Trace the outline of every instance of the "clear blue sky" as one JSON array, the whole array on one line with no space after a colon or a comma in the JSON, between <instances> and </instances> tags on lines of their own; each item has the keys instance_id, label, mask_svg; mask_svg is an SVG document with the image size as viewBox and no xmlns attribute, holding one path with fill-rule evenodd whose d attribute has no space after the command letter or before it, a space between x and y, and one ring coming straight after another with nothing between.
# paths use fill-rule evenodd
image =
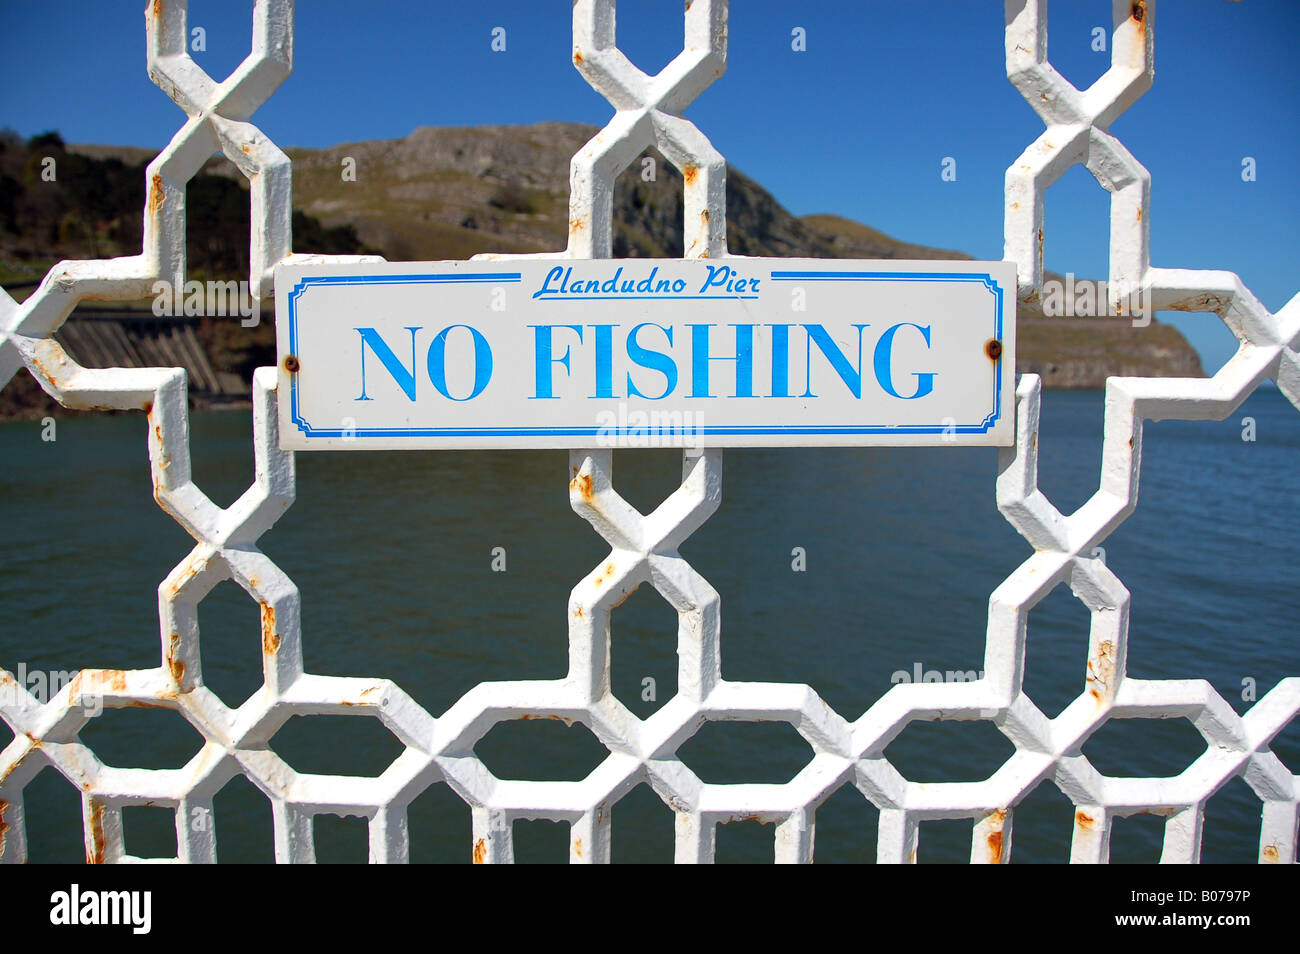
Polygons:
<instances>
[{"instance_id":1,"label":"clear blue sky","mask_svg":"<svg viewBox=\"0 0 1300 954\"><path fill-rule=\"evenodd\" d=\"M833 212L859 220L902 239L962 250L981 258L1001 258L1003 172L1043 126L1004 77L1002 0L735 0L731 8L729 70L686 111L731 163L763 184L793 213ZM1232 269L1274 311L1297 292L1300 211L1300 68L1300 3L1295 0L1161 0L1156 17L1156 84L1112 129L1153 174L1152 263L1159 266ZM515 124L553 119L605 123L612 111L571 66L569 0L374 0L298 0L295 72L253 119L280 146L324 146L361 139L402 137L419 125ZM181 123L184 115L145 75L144 0L0 0L0 123L26 136L56 128L69 141L162 147ZM1083 169L1074 168L1047 193L1046 266L1081 276L1105 277L1107 270L1107 196ZM1077 86L1087 85L1103 71L1110 55L1092 51L1092 27L1109 24L1110 0L1054 0L1050 40L1051 61ZM656 70L681 48L681 0L621 0L619 44L647 73ZM194 59L221 79L248 51L252 4L246 0L191 0L190 24L205 27L207 49ZM1177 321L1214 369L1232 352L1232 338L1215 319L1188 317ZM957 181L942 182L939 169L945 156L957 159ZM506 27L506 52L490 51L491 30ZM791 29L806 29L807 52L791 50ZM1242 182L1242 158L1256 159L1257 181Z\"/></svg>"}]
</instances>

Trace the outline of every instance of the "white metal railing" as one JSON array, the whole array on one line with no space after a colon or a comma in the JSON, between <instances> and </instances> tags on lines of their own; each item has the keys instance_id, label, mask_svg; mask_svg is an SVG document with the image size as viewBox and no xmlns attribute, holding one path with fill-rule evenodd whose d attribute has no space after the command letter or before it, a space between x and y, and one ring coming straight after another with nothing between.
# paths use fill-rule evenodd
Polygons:
<instances>
[{"instance_id":1,"label":"white metal railing","mask_svg":"<svg viewBox=\"0 0 1300 954\"><path fill-rule=\"evenodd\" d=\"M1151 85L1155 2L1115 0L1111 69L1085 92L1073 88L1046 61L1046 0L1006 0L1007 74L1048 126L1006 173L1006 257L1018 263L1021 301L1041 295L1043 192L1072 165L1081 162L1111 194L1111 285L1148 294L1154 308L1217 312L1241 343L1235 356L1210 380L1113 378L1107 382L1103 465L1097 493L1073 514L1062 515L1036 486L1040 380L1025 374L1018 387L1017 444L1001 455L996 497L1003 514L1036 551L990 595L983 679L971 683L896 685L854 723L833 712L807 685L735 682L720 678L719 596L677 550L719 505L722 453L684 452L682 486L646 518L624 502L613 486L611 451L573 451L567 476L572 507L611 545L610 556L575 586L569 600L569 674L564 680L481 683L436 719L390 681L320 676L303 672L298 589L256 545L294 499L294 457L278 449L275 373L260 368L253 382L256 480L233 506L219 509L191 479L185 373L178 369L85 369L73 363L52 336L81 300L148 298L156 280L184 281L185 183L219 147L251 181L252 285L269 297L277 262L358 260L291 253L290 161L248 118L292 70L293 0L256 0L252 54L218 84L188 57L185 0L152 0L146 12L149 75L187 113L187 121L149 168L141 255L57 264L22 306L0 293L0 384L25 367L65 407L137 409L146 415L155 498L193 537L196 545L159 586L160 665L146 670L86 670L44 704L0 670L0 714L16 735L0 755L0 861L26 860L23 787L50 764L81 791L87 860L125 862L121 809L146 803L175 809L179 861L215 861L215 826L186 824L236 774L248 776L272 801L277 860L313 861L313 815L365 816L373 861L404 861L408 855L406 806L429 785L446 783L473 809L473 861L510 862L514 819L568 821L572 862L608 861L611 806L644 780L676 814L676 859L712 861L717 824L744 817L774 824L777 860L811 860L816 807L841 786L854 786L880 810L877 858L888 863L915 860L919 822L942 817L972 820L972 862L1007 861L1014 808L1038 784L1054 784L1075 803L1072 861L1106 862L1112 819L1148 810L1166 816L1163 861L1197 861L1204 804L1228 779L1241 775L1261 800L1260 861L1295 862L1299 783L1268 746L1300 709L1300 677L1286 678L1240 717L1206 680L1138 680L1125 676L1129 592L1093 551L1136 506L1143 419L1224 419L1267 377L1300 407L1300 298L1272 316L1233 273L1152 268L1147 258L1149 174L1107 127ZM726 0L687 0L684 52L653 78L635 68L615 46L615 0L574 0L574 64L617 110L610 123L572 158L568 258L610 255L613 180L650 143L684 173L687 257L725 257L725 161L681 111L726 68ZM610 693L608 625L613 607L640 583L649 583L678 611L678 694L647 720L636 717ZM786 785L706 785L675 754L706 720L786 721L806 739L816 756ZM497 780L472 748L499 721L542 715L582 721L609 750L608 758L581 783ZM1085 690L1051 720L1022 691L1027 614L1063 580L1092 612ZM234 711L203 685L196 606L216 584L233 578L260 606L264 689ZM990 720L1016 745L1015 753L986 782L917 784L904 779L882 753L910 720ZM377 779L296 773L269 748L270 738L292 715L378 717L406 748ZM163 706L180 712L205 738L205 746L183 769L157 771L106 767L79 738L93 698L108 707ZM1189 719L1207 740L1206 751L1173 779L1104 777L1080 750L1106 720L1156 717Z\"/></svg>"}]
</instances>

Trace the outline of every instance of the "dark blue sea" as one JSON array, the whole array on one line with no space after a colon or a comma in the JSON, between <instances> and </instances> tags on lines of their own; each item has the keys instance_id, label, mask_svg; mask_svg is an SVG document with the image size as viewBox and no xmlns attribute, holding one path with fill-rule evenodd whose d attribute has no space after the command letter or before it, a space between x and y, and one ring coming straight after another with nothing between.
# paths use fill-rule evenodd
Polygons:
<instances>
[{"instance_id":1,"label":"dark blue sea","mask_svg":"<svg viewBox=\"0 0 1300 954\"><path fill-rule=\"evenodd\" d=\"M989 593L1033 551L995 509L993 449L727 450L721 508L681 549L722 596L722 673L727 679L806 682L840 715L855 720L890 688L894 672L981 669ZM310 672L392 678L435 716L480 681L564 676L567 592L608 552L600 537L569 508L565 452L300 453L296 502L261 543L303 593L304 660ZM1139 508L1104 545L1106 561L1132 593L1128 673L1140 678L1205 678L1241 713L1285 676L1300 675L1300 415L1274 390L1264 390L1220 423L1147 423ZM157 585L189 551L193 541L152 500L143 415L59 419L54 442L42 441L40 422L0 423L0 667L32 671L158 666ZM634 713L646 717L673 696L676 679L676 615L650 587L641 587L612 617L613 689ZM1043 398L1040 486L1068 513L1095 491L1101 462L1102 392L1047 392ZM807 762L811 750L789 725L713 723L682 747L680 755L706 782L785 782ZM1029 615L1026 693L1053 717L1084 689L1089 615L1063 585ZM987 779L1014 750L989 721L910 724L886 752L905 777L922 782ZM502 778L578 779L599 763L605 750L585 727L544 720L498 724L475 749ZM378 775L401 747L375 718L293 717L271 746L299 771ZM228 581L199 606L206 683L233 708L261 683L258 606ZM201 736L174 711L132 708L106 711L81 734L105 764L133 767L180 767L201 748ZM1125 776L1176 776L1206 747L1190 721L1111 720L1082 749L1103 773ZM200 412L191 417L195 480L221 506L232 502L252 480L251 420L248 412ZM79 794L48 768L25 789L32 861L83 859ZM220 861L272 861L271 808L266 796L240 776L214 802ZM413 861L468 861L471 849L469 808L441 783L413 803L410 824ZM1063 862L1069 857L1073 807L1048 779L1015 810L1012 861ZM1206 805L1203 860L1254 861L1258 848L1260 801L1241 779L1232 779ZM671 861L674 816L642 785L613 809L614 861ZM874 861L878 813L847 785L817 812L818 861ZM618 451L614 485L645 513L678 485L680 452ZM171 810L141 807L125 810L127 851L143 856L175 854ZM1153 862L1160 854L1163 818L1140 814L1114 823L1112 861ZM924 822L920 831L919 861L967 861L972 828L969 820ZM320 861L365 861L365 821L321 817L316 824ZM744 821L719 828L718 861L771 861L773 827ZM517 860L564 861L568 827L538 820L515 824ZM1300 724L1292 723L1274 747L1291 771L1300 771ZM506 572L491 568L496 547L505 548ZM796 546L805 552L806 570L791 568ZM646 677L654 680L655 700L643 700ZM0 747L13 733L0 721Z\"/></svg>"}]
</instances>

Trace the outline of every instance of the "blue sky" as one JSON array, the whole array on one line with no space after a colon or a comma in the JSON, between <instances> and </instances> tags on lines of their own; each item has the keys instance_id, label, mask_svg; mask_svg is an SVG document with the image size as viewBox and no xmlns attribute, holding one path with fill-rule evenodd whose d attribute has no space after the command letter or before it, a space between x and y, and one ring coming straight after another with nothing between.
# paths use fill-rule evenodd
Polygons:
<instances>
[{"instance_id":1,"label":"blue sky","mask_svg":"<svg viewBox=\"0 0 1300 954\"><path fill-rule=\"evenodd\" d=\"M1002 253L1003 172L1043 126L1004 77L1003 4L997 0L735 0L731 9L729 71L685 111L732 164L765 185L793 213L833 212L859 220L900 238L998 260ZM1157 266L1232 269L1274 311L1297 292L1300 208L1300 72L1293 63L1300 40L1300 4L1292 0L1162 0L1156 15L1156 84L1111 128L1153 175L1152 262ZM512 124L561 119L602 125L612 111L570 65L570 3L565 0L374 0L298 0L295 72L253 119L280 146L324 146L361 139L402 137L419 125ZM143 0L0 0L0 123L26 136L56 128L70 141L162 147L181 123L184 114L146 77ZM1108 198L1086 171L1075 167L1047 193L1046 266L1081 276L1106 277ZM1105 70L1109 55L1091 50L1093 26L1109 26L1110 0L1055 0L1051 7L1050 59L1076 86L1086 86ZM619 45L646 72L656 71L681 48L681 0L621 0ZM207 50L193 56L213 76L221 79L248 51L252 3L247 0L191 0L190 25L205 27ZM1231 353L1233 341L1215 318L1176 318L1212 371ZM957 160L956 182L941 180L941 163L949 155ZM491 51L491 30L506 28L506 52ZM791 50L791 29L806 30L807 51ZM1242 181L1242 159L1255 159L1256 181Z\"/></svg>"}]
</instances>

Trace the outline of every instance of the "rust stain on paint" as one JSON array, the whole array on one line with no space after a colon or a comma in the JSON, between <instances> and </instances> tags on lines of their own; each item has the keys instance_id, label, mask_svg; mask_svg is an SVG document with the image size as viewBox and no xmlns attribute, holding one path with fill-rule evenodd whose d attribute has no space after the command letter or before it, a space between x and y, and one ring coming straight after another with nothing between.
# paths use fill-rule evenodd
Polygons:
<instances>
[{"instance_id":1,"label":"rust stain on paint","mask_svg":"<svg viewBox=\"0 0 1300 954\"><path fill-rule=\"evenodd\" d=\"M162 207L165 197L162 179L160 174L156 174L152 176L151 185L148 202L148 209L151 214L157 214Z\"/></svg>"},{"instance_id":2,"label":"rust stain on paint","mask_svg":"<svg viewBox=\"0 0 1300 954\"><path fill-rule=\"evenodd\" d=\"M106 841L103 826L103 804L91 798L90 803L90 835L91 843L87 850L86 859L87 864L97 864L101 865L105 863Z\"/></svg>"},{"instance_id":3,"label":"rust stain on paint","mask_svg":"<svg viewBox=\"0 0 1300 954\"><path fill-rule=\"evenodd\" d=\"M581 474L574 477L570 482L570 489L578 491L585 501L590 501L593 496L593 484L591 476L587 474Z\"/></svg>"},{"instance_id":4,"label":"rust stain on paint","mask_svg":"<svg viewBox=\"0 0 1300 954\"><path fill-rule=\"evenodd\" d=\"M281 642L276 625L276 613L274 607L263 600L260 604L261 612L261 629L263 650L266 655L275 655L278 651Z\"/></svg>"},{"instance_id":5,"label":"rust stain on paint","mask_svg":"<svg viewBox=\"0 0 1300 954\"><path fill-rule=\"evenodd\" d=\"M988 819L994 830L989 833L986 840L989 850L989 861L993 864L1002 864L1003 860L1004 836L1004 826L1007 813L1005 809L998 809L990 815Z\"/></svg>"}]
</instances>

